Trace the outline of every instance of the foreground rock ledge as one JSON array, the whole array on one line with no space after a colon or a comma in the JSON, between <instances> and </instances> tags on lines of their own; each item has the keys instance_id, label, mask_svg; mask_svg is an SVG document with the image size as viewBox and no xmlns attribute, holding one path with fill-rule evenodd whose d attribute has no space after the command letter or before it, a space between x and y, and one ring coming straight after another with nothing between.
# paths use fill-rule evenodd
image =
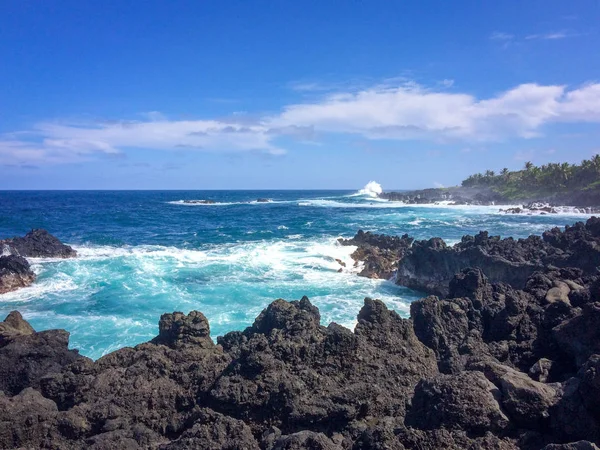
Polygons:
<instances>
[{"instance_id":1,"label":"foreground rock ledge","mask_svg":"<svg viewBox=\"0 0 600 450\"><path fill-rule=\"evenodd\" d=\"M35 274L31 269L29 262L25 259L30 257L35 258L69 258L76 257L78 253L69 246L62 243L54 236L42 229L34 229L23 237L16 237L10 239L0 240L0 294L7 293L32 284L36 278Z\"/></svg>"},{"instance_id":2,"label":"foreground rock ledge","mask_svg":"<svg viewBox=\"0 0 600 450\"><path fill-rule=\"evenodd\" d=\"M411 304L411 319L404 319L377 300L365 299L354 332L334 323L322 327L318 309L305 297L298 301L276 300L261 313L250 328L211 340L209 323L201 312L163 314L160 320L158 336L150 342L115 351L94 362L68 349L68 332L60 330L35 332L18 312L12 312L0 326L0 444L0 448L131 449L406 449L595 449L600 437L600 296L598 275L586 275L578 268L547 270L533 274L522 291L503 283L491 283L479 269L467 269L453 279L450 298L428 297ZM562 283L572 288L565 298L547 294Z\"/></svg>"}]
</instances>

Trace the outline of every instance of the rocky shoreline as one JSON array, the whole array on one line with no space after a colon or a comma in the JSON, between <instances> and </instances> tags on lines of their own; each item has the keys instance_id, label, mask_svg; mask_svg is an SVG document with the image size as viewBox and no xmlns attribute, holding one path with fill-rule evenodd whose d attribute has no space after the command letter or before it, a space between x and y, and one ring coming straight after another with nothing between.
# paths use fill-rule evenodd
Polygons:
<instances>
[{"instance_id":1,"label":"rocky shoreline","mask_svg":"<svg viewBox=\"0 0 600 450\"><path fill-rule=\"evenodd\" d=\"M553 214L558 213L565 207L571 207L574 212L590 214L600 214L600 197L594 193L573 192L572 194L564 194L553 196L537 196L516 200L508 198L490 188L482 187L472 187L456 186L445 188L436 188L399 192L383 192L378 194L378 198L404 203L410 205L439 204L489 206L500 206L505 205L510 207L498 211L513 214ZM522 207L514 207L518 203Z\"/></svg>"},{"instance_id":2,"label":"rocky shoreline","mask_svg":"<svg viewBox=\"0 0 600 450\"><path fill-rule=\"evenodd\" d=\"M466 237L452 248L439 239L413 242L408 236L392 237L359 232L353 241L372 274L383 277L394 270L431 292L438 291L445 296L430 296L412 303L410 319L404 319L377 300L365 299L354 332L334 323L322 327L318 309L306 298L291 302L277 300L267 307L249 328L211 340L208 320L200 312L164 314L160 319L158 336L148 343L115 351L93 362L68 348L68 334L65 330L34 331L18 312L12 312L0 325L0 441L0 448L113 449L343 449L597 449L600 437L600 276L596 270L600 260L600 220L594 219L523 240L501 240L483 233Z\"/></svg>"},{"instance_id":3,"label":"rocky shoreline","mask_svg":"<svg viewBox=\"0 0 600 450\"><path fill-rule=\"evenodd\" d=\"M0 240L0 282L0 294L3 294L32 285L36 278L35 274L26 258L76 258L77 252L67 245L64 244L45 230L38 229L32 230L23 237L16 237L8 239Z\"/></svg>"},{"instance_id":4,"label":"rocky shoreline","mask_svg":"<svg viewBox=\"0 0 600 450\"><path fill-rule=\"evenodd\" d=\"M0 294L7 293L32 284L35 280L36 276L26 258L71 258L77 256L77 252L69 246L62 243L54 236L42 229L34 229L28 233L23 237L16 237L0 241Z\"/></svg>"},{"instance_id":5,"label":"rocky shoreline","mask_svg":"<svg viewBox=\"0 0 600 450\"><path fill-rule=\"evenodd\" d=\"M356 261L365 263L365 269L361 272L362 276L389 279L393 276L396 283L416 290L444 297L449 294L450 283L456 274L467 268L476 267L481 269L492 282L503 282L521 290L534 272L552 268L576 267L588 275L595 274L600 262L600 219L592 217L585 223L579 222L562 230L557 228L544 232L542 236L533 235L525 239L502 238L490 235L485 230L474 236L464 236L455 246L448 246L441 237L414 241L409 236L396 237L366 233L360 230L353 239L339 241L344 245L358 245L357 250L351 255ZM391 252L394 256L391 261L388 256ZM396 268L394 272L389 271L390 267Z\"/></svg>"}]
</instances>

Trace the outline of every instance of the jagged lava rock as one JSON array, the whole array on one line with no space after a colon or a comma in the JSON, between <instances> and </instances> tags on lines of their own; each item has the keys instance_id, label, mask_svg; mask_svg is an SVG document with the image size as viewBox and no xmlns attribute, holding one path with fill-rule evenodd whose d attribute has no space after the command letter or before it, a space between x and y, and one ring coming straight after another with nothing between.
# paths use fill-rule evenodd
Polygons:
<instances>
[{"instance_id":1,"label":"jagged lava rock","mask_svg":"<svg viewBox=\"0 0 600 450\"><path fill-rule=\"evenodd\" d=\"M23 257L70 258L77 256L76 251L69 246L62 243L60 240L43 229L34 229L28 233L23 237L15 237L10 239L0 240L0 249L11 254L15 254Z\"/></svg>"},{"instance_id":2,"label":"jagged lava rock","mask_svg":"<svg viewBox=\"0 0 600 450\"><path fill-rule=\"evenodd\" d=\"M35 281L36 277L35 273L32 271L29 263L25 258L15 255L4 255L0 257L0 294L10 292L20 288L29 286Z\"/></svg>"},{"instance_id":3,"label":"jagged lava rock","mask_svg":"<svg viewBox=\"0 0 600 450\"><path fill-rule=\"evenodd\" d=\"M392 277L397 269L398 262L404 255L407 249L411 246L414 239L405 234L401 237L376 234L359 230L355 236L351 239L339 239L340 245L353 246L357 246L357 249L353 252L351 256L356 263L363 262L364 266L359 275L372 278L388 279Z\"/></svg>"},{"instance_id":4,"label":"jagged lava rock","mask_svg":"<svg viewBox=\"0 0 600 450\"><path fill-rule=\"evenodd\" d=\"M0 325L0 390L7 394L14 395L26 387L39 388L41 378L52 372L60 372L62 368L83 357L79 355L77 351L68 349L69 333L63 330L49 330L36 333L26 321L21 317L20 313L13 310Z\"/></svg>"}]
</instances>

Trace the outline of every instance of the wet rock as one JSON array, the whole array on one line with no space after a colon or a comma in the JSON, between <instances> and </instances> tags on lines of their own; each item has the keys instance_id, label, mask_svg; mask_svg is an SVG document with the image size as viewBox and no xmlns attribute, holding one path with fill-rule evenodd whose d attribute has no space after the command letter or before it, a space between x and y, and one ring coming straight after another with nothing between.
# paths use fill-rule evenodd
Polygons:
<instances>
[{"instance_id":1,"label":"wet rock","mask_svg":"<svg viewBox=\"0 0 600 450\"><path fill-rule=\"evenodd\" d=\"M29 264L25 258L14 255L5 255L0 257L0 294L10 292L20 288L30 286L36 279L35 273L31 269Z\"/></svg>"},{"instance_id":2,"label":"wet rock","mask_svg":"<svg viewBox=\"0 0 600 450\"><path fill-rule=\"evenodd\" d=\"M200 312L164 314L160 319L158 336L151 342L113 352L94 362L68 350L68 333L58 330L36 333L18 313L12 313L0 325L0 432L0 448L114 448L345 449L461 448L540 449L552 444L570 448L586 448L600 441L600 358L597 317L600 277L576 265L542 267L523 282L524 290L489 278L483 269L462 268L447 284L449 298L427 297L411 304L411 319L404 319L377 300L365 299L354 332L334 323L322 327L320 312L306 297L294 302L278 300L266 307L247 330L229 333L213 343L207 319ZM570 231L553 234L566 261L577 264L577 244L585 250L598 233L600 224L589 222ZM484 247L497 256L514 245L482 234L466 241L465 247ZM448 250L442 240L430 240L429 248L441 252ZM594 260L589 255L581 257L582 267ZM529 250L514 244L524 259Z\"/></svg>"},{"instance_id":3,"label":"wet rock","mask_svg":"<svg viewBox=\"0 0 600 450\"><path fill-rule=\"evenodd\" d=\"M504 282L517 289L523 289L528 279L534 272L546 270L550 267L562 268L575 267L587 276L594 275L600 263L600 231L599 220L593 216L585 224L580 222L563 230L556 228L544 233L542 237L536 236L516 240L512 238L502 239L498 236L490 236L485 230L474 236L464 236L459 243L451 247L439 238L413 242L409 236L395 237L365 233L361 231L351 240L341 240L343 244L360 246L353 255L354 260L365 262L364 276L388 278L395 275L396 283L445 298L450 294L449 284L457 274L468 268L479 268L491 282ZM572 284L567 284L569 293L564 286L549 286L548 302L565 301L583 285L572 279ZM584 294L579 293L574 295L576 302Z\"/></svg>"},{"instance_id":4,"label":"wet rock","mask_svg":"<svg viewBox=\"0 0 600 450\"><path fill-rule=\"evenodd\" d=\"M71 258L77 255L76 251L69 246L62 243L60 240L43 229L34 229L28 233L23 237L15 237L10 239L0 240L0 248L6 252L24 257L28 257L61 258Z\"/></svg>"},{"instance_id":5,"label":"wet rock","mask_svg":"<svg viewBox=\"0 0 600 450\"><path fill-rule=\"evenodd\" d=\"M515 287L520 288L524 287L526 280L534 271L542 266L538 250L541 241L540 237L531 237L526 240L515 241L511 238L501 240L498 236L490 237L487 232L482 232L475 236L466 236L457 244L453 247L448 247L442 239L436 238L425 241L415 241L410 249L398 263L396 280L398 284L444 297L449 294L449 284L456 274L467 268L475 267L481 269L491 282L505 282Z\"/></svg>"},{"instance_id":6,"label":"wet rock","mask_svg":"<svg viewBox=\"0 0 600 450\"><path fill-rule=\"evenodd\" d=\"M359 230L355 236L351 239L339 239L340 245L355 246L359 247L351 254L356 263L363 262L364 266L359 275L370 278L389 279L393 276L397 268L397 263L404 255L407 249L411 246L413 239L406 235L399 237L376 234Z\"/></svg>"}]
</instances>

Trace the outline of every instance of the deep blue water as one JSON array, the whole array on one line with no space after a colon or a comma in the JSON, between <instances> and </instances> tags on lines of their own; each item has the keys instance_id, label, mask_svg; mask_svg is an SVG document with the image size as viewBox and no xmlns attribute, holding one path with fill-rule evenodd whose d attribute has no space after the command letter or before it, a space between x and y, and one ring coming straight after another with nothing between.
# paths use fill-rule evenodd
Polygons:
<instances>
[{"instance_id":1,"label":"deep blue water","mask_svg":"<svg viewBox=\"0 0 600 450\"><path fill-rule=\"evenodd\" d=\"M383 201L352 191L38 191L0 191L0 238L22 235L32 228L45 228L78 250L80 257L72 260L31 260L39 279L33 286L0 296L0 317L15 309L20 310L36 329L64 328L71 332L71 346L94 358L120 347L145 341L156 335L158 319L163 312L200 310L209 318L213 335L246 328L266 305L276 298L297 299L306 294L321 309L323 323L334 321L351 327L365 296L380 298L401 314L407 315L409 304L420 294L390 283L357 277L349 255L354 249L337 245L337 237L350 237L359 229L395 234L408 233L418 238L438 236L452 242L483 229L504 236L523 237L556 226L563 226L586 218L575 214L536 216L498 214L498 207L409 206ZM185 199L211 199L218 204L189 206L181 203ZM340 274L336 257L346 262L348 267ZM271 203L255 203L256 198L272 198Z\"/></svg>"}]
</instances>

